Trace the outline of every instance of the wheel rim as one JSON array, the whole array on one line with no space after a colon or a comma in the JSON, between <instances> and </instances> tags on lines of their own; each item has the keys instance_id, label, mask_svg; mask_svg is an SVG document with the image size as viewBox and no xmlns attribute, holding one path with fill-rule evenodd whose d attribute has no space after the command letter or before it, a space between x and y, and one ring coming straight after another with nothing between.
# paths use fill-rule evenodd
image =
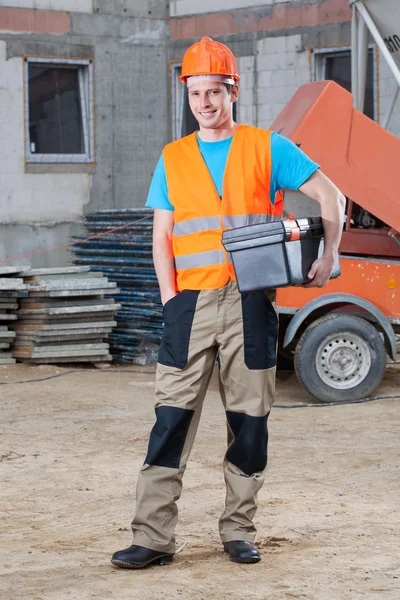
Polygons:
<instances>
[{"instance_id":1,"label":"wheel rim","mask_svg":"<svg viewBox=\"0 0 400 600\"><path fill-rule=\"evenodd\" d=\"M360 384L367 376L371 367L371 352L365 340L354 333L350 332L342 332L326 337L317 350L316 359L316 368L319 376L324 383L330 387L337 389L350 389Z\"/></svg>"}]
</instances>

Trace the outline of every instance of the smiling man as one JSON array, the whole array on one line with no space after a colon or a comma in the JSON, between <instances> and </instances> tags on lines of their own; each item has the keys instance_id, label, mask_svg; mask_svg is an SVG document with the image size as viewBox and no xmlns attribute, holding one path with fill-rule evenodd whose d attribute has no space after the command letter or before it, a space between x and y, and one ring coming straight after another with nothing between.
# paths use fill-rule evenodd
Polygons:
<instances>
[{"instance_id":1,"label":"smiling man","mask_svg":"<svg viewBox=\"0 0 400 600\"><path fill-rule=\"evenodd\" d=\"M254 563L260 561L260 554L254 545L256 530L253 520L257 509L257 495L264 481L267 462L268 419L274 400L278 320L275 310L275 294L260 292L240 294L237 288L234 271L221 243L222 231L232 227L265 221L268 215L280 214L276 201L281 189L299 189L320 203L325 232L325 248L323 256L315 262L309 274L311 286L324 286L328 281L337 254L343 222L344 197L330 180L319 171L318 166L290 141L273 132L235 123L232 108L239 96L238 75L234 55L225 45L204 37L186 51L183 61L181 81L187 85L190 107L199 125L199 131L166 146L157 166L150 189L147 206L154 207L153 254L163 307L164 329L158 360L156 382L156 422L151 432L146 459L138 477L136 513L132 523L133 545L112 555L112 564L131 569L172 562L175 549L174 530L178 519L177 501L181 495L182 479L198 426L203 402L217 357L221 397L226 411L228 430L228 447L223 463L226 491L225 508L219 522L219 531L224 550L235 563Z\"/></svg>"}]
</instances>

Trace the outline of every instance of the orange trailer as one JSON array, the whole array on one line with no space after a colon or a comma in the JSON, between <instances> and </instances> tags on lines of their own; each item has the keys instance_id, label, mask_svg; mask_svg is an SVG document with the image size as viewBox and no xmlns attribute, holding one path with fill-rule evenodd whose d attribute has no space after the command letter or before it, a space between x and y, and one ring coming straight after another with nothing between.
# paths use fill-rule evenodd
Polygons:
<instances>
[{"instance_id":1,"label":"orange trailer","mask_svg":"<svg viewBox=\"0 0 400 600\"><path fill-rule=\"evenodd\" d=\"M309 392L322 401L337 401L352 400L368 396L382 379L385 370L387 353L392 360L396 360L396 330L400 328L400 173L398 165L400 154L400 140L353 107L353 96L334 82L324 81L305 85L300 88L270 128L289 138L306 152L337 185L347 198L347 214L340 251L341 278L330 281L326 288L284 288L278 290L277 299L281 324L280 354L294 358L294 366L299 379ZM296 202L287 205L285 196L285 210L296 215Z\"/></svg>"}]
</instances>

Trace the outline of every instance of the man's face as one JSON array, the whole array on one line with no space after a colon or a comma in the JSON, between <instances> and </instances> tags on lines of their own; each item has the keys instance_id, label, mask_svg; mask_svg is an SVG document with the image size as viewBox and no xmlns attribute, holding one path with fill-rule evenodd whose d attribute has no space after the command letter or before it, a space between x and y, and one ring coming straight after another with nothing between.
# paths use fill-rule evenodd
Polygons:
<instances>
[{"instance_id":1,"label":"man's face","mask_svg":"<svg viewBox=\"0 0 400 600\"><path fill-rule=\"evenodd\" d=\"M234 85L231 95L223 83L204 80L189 86L188 91L189 104L193 114L201 127L209 129L214 129L222 126L228 120L232 117L232 108L233 102L238 98L238 86Z\"/></svg>"}]
</instances>

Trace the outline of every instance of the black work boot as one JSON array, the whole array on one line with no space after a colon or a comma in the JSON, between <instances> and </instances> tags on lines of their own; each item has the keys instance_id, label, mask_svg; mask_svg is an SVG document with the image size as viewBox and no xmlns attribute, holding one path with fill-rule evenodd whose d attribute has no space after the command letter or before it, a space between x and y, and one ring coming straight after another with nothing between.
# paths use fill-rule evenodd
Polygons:
<instances>
[{"instance_id":1,"label":"black work boot","mask_svg":"<svg viewBox=\"0 0 400 600\"><path fill-rule=\"evenodd\" d=\"M229 553L231 561L239 563L255 563L260 561L261 559L259 552L255 547L253 543L248 541L238 541L237 540L224 543L224 551Z\"/></svg>"},{"instance_id":2,"label":"black work boot","mask_svg":"<svg viewBox=\"0 0 400 600\"><path fill-rule=\"evenodd\" d=\"M140 569L152 565L167 565L172 563L173 559L173 554L159 552L137 545L133 545L128 548L114 553L111 559L111 563L117 567L129 569Z\"/></svg>"}]
</instances>

